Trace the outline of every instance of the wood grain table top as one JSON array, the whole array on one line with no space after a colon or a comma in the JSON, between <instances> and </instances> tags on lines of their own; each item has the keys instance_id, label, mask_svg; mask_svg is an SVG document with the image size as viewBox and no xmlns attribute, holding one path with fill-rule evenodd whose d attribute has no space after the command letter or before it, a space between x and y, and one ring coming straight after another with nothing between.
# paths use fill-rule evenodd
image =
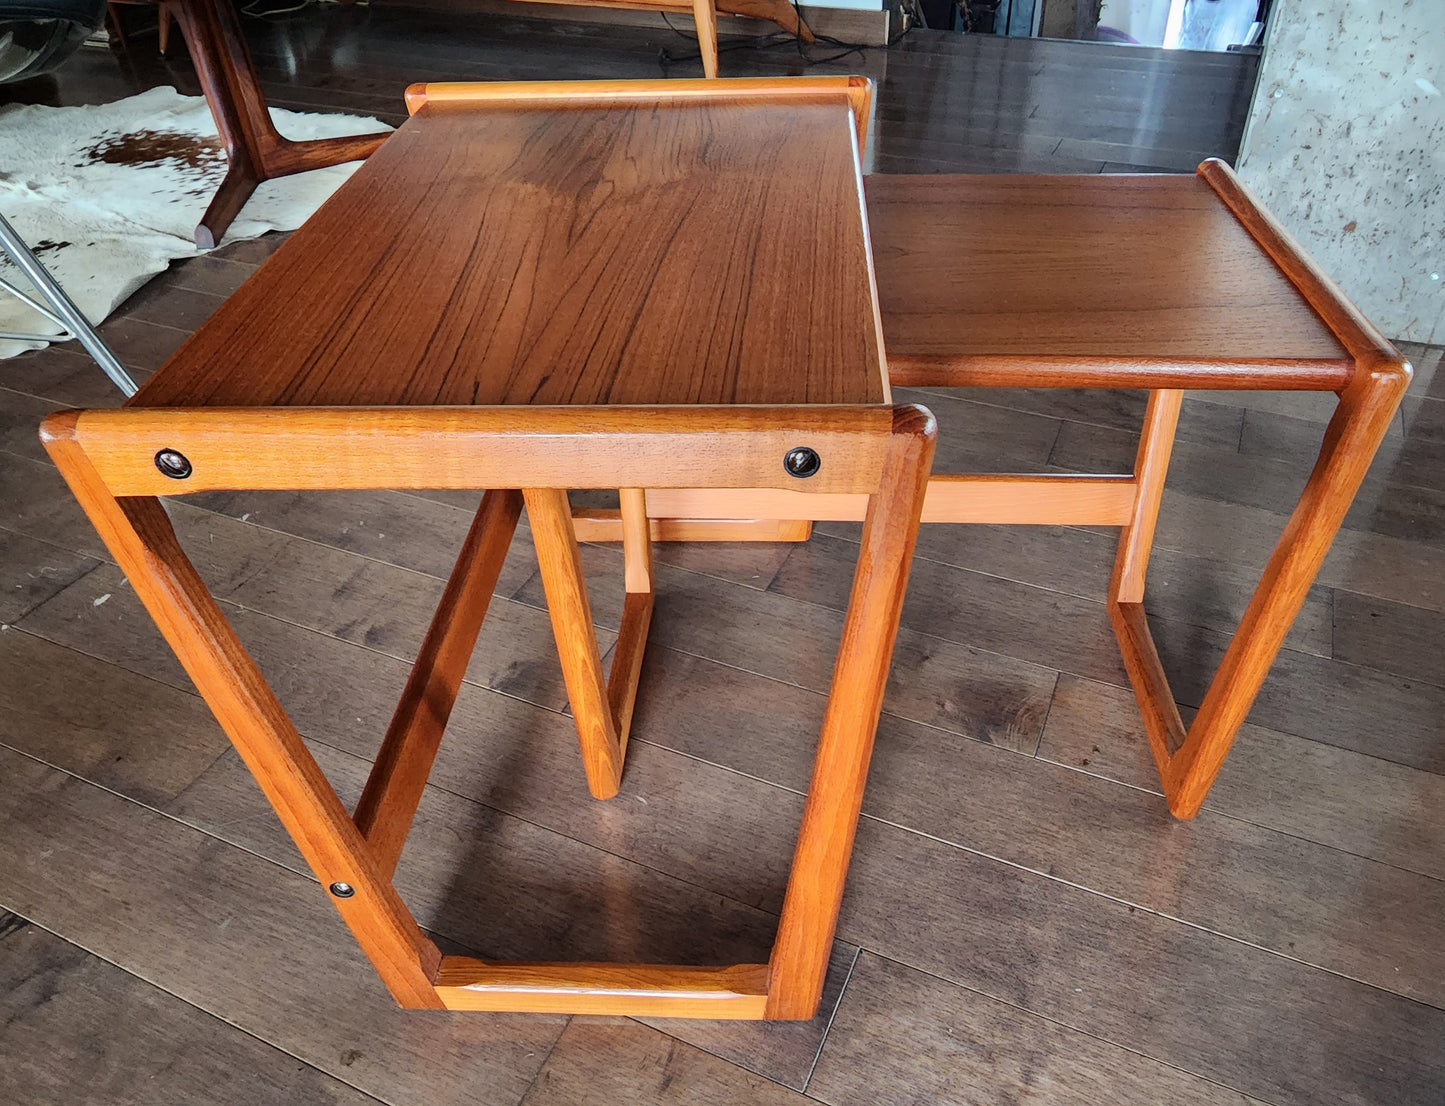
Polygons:
<instances>
[{"instance_id":1,"label":"wood grain table top","mask_svg":"<svg viewBox=\"0 0 1445 1106\"><path fill-rule=\"evenodd\" d=\"M1341 343L1205 180L1198 175L1120 176L872 176L866 178L867 203L887 354L895 368L914 361L966 364L970 359L1104 357L1122 362L1178 359L1192 362L1351 361Z\"/></svg>"},{"instance_id":2,"label":"wood grain table top","mask_svg":"<svg viewBox=\"0 0 1445 1106\"><path fill-rule=\"evenodd\" d=\"M531 404L880 404L887 396L850 111L844 102L782 103L736 98L619 106L600 103L551 107L433 102L425 105L179 349L130 402L141 407Z\"/></svg>"}]
</instances>

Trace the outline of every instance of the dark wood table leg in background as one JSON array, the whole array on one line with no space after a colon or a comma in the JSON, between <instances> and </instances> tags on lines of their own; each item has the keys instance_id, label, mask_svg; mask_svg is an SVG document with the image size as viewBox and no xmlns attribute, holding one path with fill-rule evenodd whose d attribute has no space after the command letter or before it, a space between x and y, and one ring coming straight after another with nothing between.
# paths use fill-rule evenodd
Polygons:
<instances>
[{"instance_id":1,"label":"dark wood table leg in background","mask_svg":"<svg viewBox=\"0 0 1445 1106\"><path fill-rule=\"evenodd\" d=\"M182 0L174 8L206 97L227 152L229 169L194 234L199 249L213 248L261 181L368 157L388 137L385 132L297 142L284 138L275 129L231 0Z\"/></svg>"}]
</instances>

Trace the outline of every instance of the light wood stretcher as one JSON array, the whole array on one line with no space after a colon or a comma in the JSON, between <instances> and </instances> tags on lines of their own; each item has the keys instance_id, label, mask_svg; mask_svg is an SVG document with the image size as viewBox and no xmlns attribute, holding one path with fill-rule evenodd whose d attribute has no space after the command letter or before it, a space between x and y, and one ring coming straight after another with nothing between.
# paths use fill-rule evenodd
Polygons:
<instances>
[{"instance_id":1,"label":"light wood stretcher","mask_svg":"<svg viewBox=\"0 0 1445 1106\"><path fill-rule=\"evenodd\" d=\"M862 203L857 122L867 118L868 81L821 79L418 87L407 94L414 115L121 409L56 413L41 430L51 455L395 999L406 1007L776 1019L811 1018L821 993L931 461L936 428L926 409L888 401ZM775 943L767 963L709 965L501 963L441 954L399 898L391 880L522 507L526 506L591 794L605 800L618 791L654 594L643 488L794 489L813 497L861 496L867 521ZM176 540L161 499L211 489L473 488L487 490L355 810L347 812ZM620 488L626 599L612 670L604 677L567 495L570 488Z\"/></svg>"},{"instance_id":2,"label":"light wood stretcher","mask_svg":"<svg viewBox=\"0 0 1445 1106\"><path fill-rule=\"evenodd\" d=\"M1122 534L1106 601L1170 809L1180 819L1197 814L1298 612L1408 385L1411 368L1219 160L1209 160L1192 176L868 176L865 184L890 381L906 388L1147 388L1149 395L1133 472L1095 475L932 475L923 511L923 522L1119 526ZM1143 605L1147 567L1184 389L1319 390L1339 396L1315 466L1191 725L1184 725L1151 636ZM860 499L803 499L789 490L753 493L659 489L646 495L654 540L803 540L812 521L862 518ZM577 530L583 541L612 539L617 524L607 512L589 511Z\"/></svg>"}]
</instances>

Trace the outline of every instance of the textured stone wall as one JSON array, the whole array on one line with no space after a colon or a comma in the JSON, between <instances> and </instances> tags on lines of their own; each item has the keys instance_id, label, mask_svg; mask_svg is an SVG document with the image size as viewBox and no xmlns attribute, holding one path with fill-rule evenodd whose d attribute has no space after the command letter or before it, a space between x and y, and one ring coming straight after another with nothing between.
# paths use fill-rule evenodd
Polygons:
<instances>
[{"instance_id":1,"label":"textured stone wall","mask_svg":"<svg viewBox=\"0 0 1445 1106\"><path fill-rule=\"evenodd\" d=\"M1445 343L1445 72L1445 0L1276 0L1239 167L1242 178L1386 334L1397 340Z\"/></svg>"}]
</instances>

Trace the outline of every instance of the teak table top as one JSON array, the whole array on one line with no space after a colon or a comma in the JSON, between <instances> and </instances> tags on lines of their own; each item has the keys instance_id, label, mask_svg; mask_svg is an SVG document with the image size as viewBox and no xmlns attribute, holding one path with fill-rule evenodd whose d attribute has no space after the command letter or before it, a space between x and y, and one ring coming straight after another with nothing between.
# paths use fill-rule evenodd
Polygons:
<instances>
[{"instance_id":1,"label":"teak table top","mask_svg":"<svg viewBox=\"0 0 1445 1106\"><path fill-rule=\"evenodd\" d=\"M1053 358L1106 358L1120 365L1133 361L1176 360L1204 365L1225 362L1325 361L1352 366L1353 358L1202 175L1159 176L869 176L866 189L886 348L895 377L912 363Z\"/></svg>"},{"instance_id":2,"label":"teak table top","mask_svg":"<svg viewBox=\"0 0 1445 1106\"><path fill-rule=\"evenodd\" d=\"M845 102L772 102L733 98L557 106L428 102L166 363L130 403L142 407L882 403L887 397L850 111Z\"/></svg>"}]
</instances>

